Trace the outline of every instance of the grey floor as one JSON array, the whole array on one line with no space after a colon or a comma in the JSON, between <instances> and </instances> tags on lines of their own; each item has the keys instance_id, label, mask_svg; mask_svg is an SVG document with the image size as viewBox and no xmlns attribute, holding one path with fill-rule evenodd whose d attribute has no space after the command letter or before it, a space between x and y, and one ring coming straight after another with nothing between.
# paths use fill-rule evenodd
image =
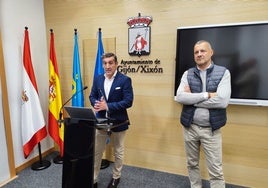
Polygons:
<instances>
[{"instance_id":1,"label":"grey floor","mask_svg":"<svg viewBox=\"0 0 268 188\"><path fill-rule=\"evenodd\" d=\"M188 177L146 169L128 166L124 166L120 183L118 188L189 188L189 182ZM51 161L51 166L43 170L37 171L32 170L30 167L24 170L18 174L18 178L7 184L2 188L61 188L62 174L62 164L56 164L52 162L54 155L50 155L45 159ZM101 188L106 188L110 180L113 163L111 163L109 167L101 170L99 178L98 187ZM243 188L245 187L235 185L227 184L225 188ZM208 181L203 181L203 188L210 188Z\"/></svg>"}]
</instances>

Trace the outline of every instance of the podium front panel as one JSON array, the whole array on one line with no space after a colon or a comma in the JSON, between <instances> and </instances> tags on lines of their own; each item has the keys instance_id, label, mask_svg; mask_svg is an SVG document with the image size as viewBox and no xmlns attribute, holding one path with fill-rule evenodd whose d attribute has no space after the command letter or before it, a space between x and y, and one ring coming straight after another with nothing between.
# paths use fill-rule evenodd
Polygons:
<instances>
[{"instance_id":1,"label":"podium front panel","mask_svg":"<svg viewBox=\"0 0 268 188\"><path fill-rule=\"evenodd\" d=\"M95 134L95 121L82 120L66 118L64 122L64 155L63 160L62 183L62 188L89 188L93 187L94 167L94 156Z\"/></svg>"}]
</instances>

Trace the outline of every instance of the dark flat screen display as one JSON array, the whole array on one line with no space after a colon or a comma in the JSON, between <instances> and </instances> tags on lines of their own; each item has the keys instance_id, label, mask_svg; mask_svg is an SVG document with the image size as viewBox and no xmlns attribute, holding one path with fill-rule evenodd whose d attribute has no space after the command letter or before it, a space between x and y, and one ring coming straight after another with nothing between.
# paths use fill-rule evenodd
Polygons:
<instances>
[{"instance_id":1,"label":"dark flat screen display","mask_svg":"<svg viewBox=\"0 0 268 188\"><path fill-rule=\"evenodd\" d=\"M232 89L231 102L239 104L259 105L268 106L268 23L248 23L246 24L229 25L221 26L193 27L177 28L177 35L176 65L174 95L175 94L178 87L183 73L189 68L195 66L193 51L194 44L200 40L206 40L210 42L214 52L212 59L215 64L222 65L229 69L231 76Z\"/></svg>"}]
</instances>

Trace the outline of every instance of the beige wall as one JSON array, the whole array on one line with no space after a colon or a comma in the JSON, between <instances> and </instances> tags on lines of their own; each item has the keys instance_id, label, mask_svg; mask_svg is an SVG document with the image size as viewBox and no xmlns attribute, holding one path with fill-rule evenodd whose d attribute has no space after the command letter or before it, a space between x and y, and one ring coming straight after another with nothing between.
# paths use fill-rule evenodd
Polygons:
<instances>
[{"instance_id":1,"label":"beige wall","mask_svg":"<svg viewBox=\"0 0 268 188\"><path fill-rule=\"evenodd\" d=\"M103 32L103 38L116 38L116 50L119 60L138 60L138 57L132 57L128 55L128 31L127 18L139 15L137 14L153 16L153 21L151 25L151 56L141 57L143 59L160 59L164 74L129 74L133 81L135 96L135 101L133 106L129 111L132 124L127 135L125 164L163 171L187 176L181 126L178 119L182 106L174 102L173 97L174 73L175 67L176 27L183 26L205 25L244 22L263 21L268 20L268 1L245 1L214 1L210 0L200 1L151 0L146 1L130 0L112 0L108 1L94 0L44 0L46 21L48 34L50 28L54 28L57 54L64 100L71 96L71 81L73 46L73 29L78 28L80 47L80 57L83 62L83 55L82 42L87 39L96 39L98 28L101 27ZM223 156L225 177L227 182L252 187L263 187L268 184L268 107L257 107L230 105L228 109L228 124L223 129ZM203 178L208 178L203 158L201 164ZM91 46L95 50L97 46ZM94 57L90 63L94 63ZM92 78L94 68L92 66Z\"/></svg>"}]
</instances>

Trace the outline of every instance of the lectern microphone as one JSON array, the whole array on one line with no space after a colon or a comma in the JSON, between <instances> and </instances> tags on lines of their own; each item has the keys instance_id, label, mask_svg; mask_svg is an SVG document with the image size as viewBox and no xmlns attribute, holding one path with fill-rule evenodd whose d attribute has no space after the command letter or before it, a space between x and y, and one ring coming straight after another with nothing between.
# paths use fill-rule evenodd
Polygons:
<instances>
[{"instance_id":1,"label":"lectern microphone","mask_svg":"<svg viewBox=\"0 0 268 188\"><path fill-rule=\"evenodd\" d=\"M82 92L88 88L88 86L84 86L86 87L82 87L84 88L80 90L75 93L61 106L59 114L59 119L58 120L59 126L61 126L62 120L62 114L63 116L62 110L65 105L74 97L79 93Z\"/></svg>"}]
</instances>

